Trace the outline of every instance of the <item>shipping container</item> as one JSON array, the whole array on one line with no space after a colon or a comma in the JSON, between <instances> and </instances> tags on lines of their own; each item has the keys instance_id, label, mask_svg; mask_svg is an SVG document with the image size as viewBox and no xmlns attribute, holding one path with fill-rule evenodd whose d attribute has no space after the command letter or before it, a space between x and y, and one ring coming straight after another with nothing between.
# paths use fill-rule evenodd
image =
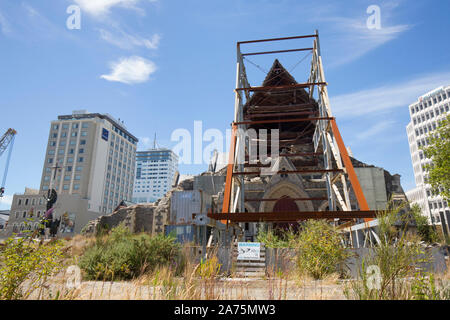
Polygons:
<instances>
[{"instance_id":1,"label":"shipping container","mask_svg":"<svg viewBox=\"0 0 450 320\"><path fill-rule=\"evenodd\" d=\"M176 236L177 242L182 243L190 242L194 242L195 240L195 234L196 234L195 230L196 226L192 225L169 225L165 226L165 235L167 236L171 235Z\"/></svg>"}]
</instances>

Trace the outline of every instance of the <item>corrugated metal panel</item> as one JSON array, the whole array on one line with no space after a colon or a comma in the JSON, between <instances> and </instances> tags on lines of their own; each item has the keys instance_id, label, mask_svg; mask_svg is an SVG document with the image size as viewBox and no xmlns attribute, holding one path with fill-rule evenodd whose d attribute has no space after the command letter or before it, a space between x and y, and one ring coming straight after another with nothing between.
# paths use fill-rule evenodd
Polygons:
<instances>
[{"instance_id":1,"label":"corrugated metal panel","mask_svg":"<svg viewBox=\"0 0 450 320\"><path fill-rule=\"evenodd\" d=\"M192 218L192 214L195 213L197 214L202 212L202 196L200 191L195 190L191 191L177 191L172 194L171 202L171 206L170 219L171 224L189 224L193 222Z\"/></svg>"}]
</instances>

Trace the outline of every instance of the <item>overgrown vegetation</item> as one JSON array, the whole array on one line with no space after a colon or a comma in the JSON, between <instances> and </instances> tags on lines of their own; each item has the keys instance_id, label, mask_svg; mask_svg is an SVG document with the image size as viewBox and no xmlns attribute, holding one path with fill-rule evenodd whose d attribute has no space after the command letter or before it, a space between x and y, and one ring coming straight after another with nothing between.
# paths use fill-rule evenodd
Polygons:
<instances>
[{"instance_id":1,"label":"overgrown vegetation","mask_svg":"<svg viewBox=\"0 0 450 320\"><path fill-rule=\"evenodd\" d=\"M409 221L404 219L400 227L396 225L400 218L398 214L400 207L384 212L378 216L379 242L367 259L363 260L361 268L361 280L352 281L345 291L346 298L366 300L399 300L422 299L443 299L448 298L450 288L445 288L442 282L437 286L431 273L424 271L424 267L430 262L431 258L420 243L420 238L411 233L407 232Z\"/></svg>"},{"instance_id":2,"label":"overgrown vegetation","mask_svg":"<svg viewBox=\"0 0 450 320\"><path fill-rule=\"evenodd\" d=\"M14 236L6 240L4 247L0 250L0 300L7 300L26 299L36 290L42 288L48 278L60 271L63 266L62 262L64 257L61 241L52 241L45 243L42 241L36 241L32 239L31 231L24 231L25 236L17 239Z\"/></svg>"},{"instance_id":3,"label":"overgrown vegetation","mask_svg":"<svg viewBox=\"0 0 450 320\"><path fill-rule=\"evenodd\" d=\"M430 225L426 216L422 215L420 207L415 203L411 208L411 213L414 220L417 228L417 232L421 240L427 243L435 243L441 241L434 227Z\"/></svg>"},{"instance_id":4,"label":"overgrown vegetation","mask_svg":"<svg viewBox=\"0 0 450 320\"><path fill-rule=\"evenodd\" d=\"M272 229L269 230L259 230L257 237L257 241L265 244L266 247L273 248L295 248L298 234L297 236L291 229L282 233L277 232Z\"/></svg>"},{"instance_id":5,"label":"overgrown vegetation","mask_svg":"<svg viewBox=\"0 0 450 320\"><path fill-rule=\"evenodd\" d=\"M132 234L126 227L120 226L111 230L110 234L97 237L96 243L91 247L86 250L80 259L79 264L80 268L85 272L86 278L93 280L119 280L135 278L145 273L150 272L160 266L169 266L175 270L179 269L180 246L176 243L174 238L161 235L157 235L152 237L146 234Z\"/></svg>"},{"instance_id":6,"label":"overgrown vegetation","mask_svg":"<svg viewBox=\"0 0 450 320\"><path fill-rule=\"evenodd\" d=\"M432 160L432 164L425 164L425 170L429 172L429 176L428 183L431 183L433 194L439 194L448 201L450 201L450 115L447 115L446 118L441 121L436 131L429 135L428 139L429 141L428 146L423 148L425 157Z\"/></svg>"},{"instance_id":7,"label":"overgrown vegetation","mask_svg":"<svg viewBox=\"0 0 450 320\"><path fill-rule=\"evenodd\" d=\"M296 242L297 256L297 265L301 273L307 274L315 279L322 279L328 275L339 272L340 266L350 255L343 244L341 236L334 227L324 220L307 220L304 224Z\"/></svg>"}]
</instances>

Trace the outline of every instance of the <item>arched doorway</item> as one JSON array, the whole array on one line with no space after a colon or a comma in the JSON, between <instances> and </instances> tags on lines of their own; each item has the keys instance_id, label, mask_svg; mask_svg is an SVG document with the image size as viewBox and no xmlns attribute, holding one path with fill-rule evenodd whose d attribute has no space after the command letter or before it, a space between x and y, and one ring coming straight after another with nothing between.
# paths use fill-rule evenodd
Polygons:
<instances>
[{"instance_id":1,"label":"arched doorway","mask_svg":"<svg viewBox=\"0 0 450 320\"><path fill-rule=\"evenodd\" d=\"M300 211L296 203L292 198L288 196L285 196L276 201L276 202L273 208L273 212L275 213L280 212L300 212ZM280 223L274 223L273 226L277 233L285 231L292 230L296 232L298 229L298 224L294 219L292 222Z\"/></svg>"},{"instance_id":2,"label":"arched doorway","mask_svg":"<svg viewBox=\"0 0 450 320\"><path fill-rule=\"evenodd\" d=\"M276 202L273 209L274 212L299 212L299 209L296 203L293 199L288 196L286 196L276 201Z\"/></svg>"}]
</instances>

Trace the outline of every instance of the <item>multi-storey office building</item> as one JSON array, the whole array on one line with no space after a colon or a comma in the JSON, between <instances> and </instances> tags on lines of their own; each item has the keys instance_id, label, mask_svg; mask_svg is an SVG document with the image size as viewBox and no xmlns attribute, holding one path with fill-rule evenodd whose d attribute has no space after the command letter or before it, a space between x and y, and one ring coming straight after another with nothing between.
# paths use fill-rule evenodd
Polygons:
<instances>
[{"instance_id":1,"label":"multi-storey office building","mask_svg":"<svg viewBox=\"0 0 450 320\"><path fill-rule=\"evenodd\" d=\"M433 162L426 158L421 147L426 147L429 143L429 134L434 132L440 124L438 123L450 113L450 86L438 88L420 97L417 102L410 105L409 109L411 120L407 127L407 132L415 178L416 188L407 192L407 196L410 201L419 205L422 209L422 213L429 217L431 223L447 225L450 220L450 211L449 204L440 196L432 193L431 186L427 183L428 173L425 169L425 165ZM443 228L444 232L448 231L447 228Z\"/></svg>"},{"instance_id":2,"label":"multi-storey office building","mask_svg":"<svg viewBox=\"0 0 450 320\"><path fill-rule=\"evenodd\" d=\"M136 158L136 175L133 196L133 202L140 203L154 202L163 197L168 190L170 190L175 173L178 167L178 157L175 153L168 149L162 148L152 149L146 151L138 151Z\"/></svg>"},{"instance_id":3,"label":"multi-storey office building","mask_svg":"<svg viewBox=\"0 0 450 320\"><path fill-rule=\"evenodd\" d=\"M88 211L107 213L112 212L117 205L123 200L131 200L132 196L135 171L135 158L138 139L129 132L122 123L116 120L108 114L90 113L86 111L75 111L70 115L58 116L58 120L52 121L50 131L40 187L40 192L44 193L53 187L60 194L70 194L79 195L81 199L88 199Z\"/></svg>"}]
</instances>

